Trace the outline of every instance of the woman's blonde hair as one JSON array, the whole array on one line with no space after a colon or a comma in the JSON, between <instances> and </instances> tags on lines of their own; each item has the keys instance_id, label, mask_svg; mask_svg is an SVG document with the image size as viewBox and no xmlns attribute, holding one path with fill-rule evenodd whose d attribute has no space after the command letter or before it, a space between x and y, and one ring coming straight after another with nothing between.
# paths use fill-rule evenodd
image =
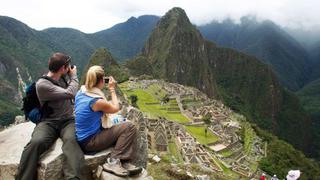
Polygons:
<instances>
[{"instance_id":1,"label":"woman's blonde hair","mask_svg":"<svg viewBox=\"0 0 320 180\"><path fill-rule=\"evenodd\" d=\"M100 66L94 65L96 66L91 66L87 72L86 77L85 86L87 89L91 89L96 86L99 82L99 81L103 79L104 75L104 71L102 67Z\"/></svg>"}]
</instances>

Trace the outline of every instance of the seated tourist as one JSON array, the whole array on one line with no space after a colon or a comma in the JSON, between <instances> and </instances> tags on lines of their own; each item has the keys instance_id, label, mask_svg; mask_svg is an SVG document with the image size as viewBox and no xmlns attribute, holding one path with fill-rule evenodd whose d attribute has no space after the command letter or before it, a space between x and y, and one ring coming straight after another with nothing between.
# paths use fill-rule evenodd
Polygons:
<instances>
[{"instance_id":1,"label":"seated tourist","mask_svg":"<svg viewBox=\"0 0 320 180\"><path fill-rule=\"evenodd\" d=\"M130 122L125 122L110 126L110 121L108 121L108 113L115 113L119 111L120 107L115 90L116 82L113 77L108 77L109 81L107 84L105 81L106 77L105 77L103 68L99 66L93 66L89 68L86 77L85 86L82 86L75 98L75 114L76 134L77 140L84 152L85 153L93 153L101 151L113 146L115 146L103 167L105 171L113 173L119 176L125 176L137 174L141 172L142 168L134 166L130 162L134 156L137 131L135 126ZM106 85L111 93L111 102L107 101L102 90Z\"/></svg>"}]
</instances>

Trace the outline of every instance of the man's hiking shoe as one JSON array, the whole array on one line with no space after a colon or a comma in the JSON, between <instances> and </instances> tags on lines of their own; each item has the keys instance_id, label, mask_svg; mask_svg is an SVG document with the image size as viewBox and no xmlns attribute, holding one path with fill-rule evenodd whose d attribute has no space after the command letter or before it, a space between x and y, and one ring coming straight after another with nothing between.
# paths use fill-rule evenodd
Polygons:
<instances>
[{"instance_id":1,"label":"man's hiking shoe","mask_svg":"<svg viewBox=\"0 0 320 180\"><path fill-rule=\"evenodd\" d=\"M123 167L127 170L128 170L130 176L133 176L138 174L141 173L142 169L141 167L138 167L128 162L124 162L126 163L123 163Z\"/></svg>"},{"instance_id":2,"label":"man's hiking shoe","mask_svg":"<svg viewBox=\"0 0 320 180\"><path fill-rule=\"evenodd\" d=\"M106 163L104 164L103 165L103 169L107 172L109 172L121 177L125 177L129 175L129 171L123 168L119 159L108 158Z\"/></svg>"}]
</instances>

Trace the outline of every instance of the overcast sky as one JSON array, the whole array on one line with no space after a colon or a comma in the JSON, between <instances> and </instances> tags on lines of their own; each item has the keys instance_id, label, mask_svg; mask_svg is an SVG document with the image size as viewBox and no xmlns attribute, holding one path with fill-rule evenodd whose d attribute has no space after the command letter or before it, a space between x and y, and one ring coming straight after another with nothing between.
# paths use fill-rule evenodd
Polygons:
<instances>
[{"instance_id":1,"label":"overcast sky","mask_svg":"<svg viewBox=\"0 0 320 180\"><path fill-rule=\"evenodd\" d=\"M68 0L0 0L0 15L9 16L19 20L25 23L34 29L41 30L50 27L67 27L74 28L87 33L96 32L110 27L118 23L123 22L132 16L136 17L147 14L162 16L167 11L173 7L180 7L185 10L192 23L199 25L207 23L213 20L221 20L227 17L236 20L245 15L255 15L261 19L269 19L283 26L287 26L297 28L311 29L315 27L320 27L320 0L156 0Z\"/></svg>"}]
</instances>

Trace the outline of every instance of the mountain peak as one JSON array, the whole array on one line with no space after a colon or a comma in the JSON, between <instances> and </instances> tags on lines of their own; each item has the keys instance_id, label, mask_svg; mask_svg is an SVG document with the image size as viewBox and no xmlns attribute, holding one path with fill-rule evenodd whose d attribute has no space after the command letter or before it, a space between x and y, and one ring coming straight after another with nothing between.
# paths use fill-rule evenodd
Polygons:
<instances>
[{"instance_id":1,"label":"mountain peak","mask_svg":"<svg viewBox=\"0 0 320 180\"><path fill-rule=\"evenodd\" d=\"M122 82L128 80L128 76L126 70L121 67L115 60L110 52L105 48L98 48L92 55L88 64L84 72L82 77L81 82L84 83L87 70L92 66L95 65L99 65L103 67L106 76L113 76L118 82Z\"/></svg>"},{"instance_id":2,"label":"mountain peak","mask_svg":"<svg viewBox=\"0 0 320 180\"><path fill-rule=\"evenodd\" d=\"M133 16L131 17L126 21L129 22L134 22L138 19L137 18Z\"/></svg>"},{"instance_id":3,"label":"mountain peak","mask_svg":"<svg viewBox=\"0 0 320 180\"><path fill-rule=\"evenodd\" d=\"M94 53L90 59L90 61L89 65L100 65L104 67L107 67L111 65L118 65L114 58L112 56L110 52L105 48L98 48Z\"/></svg>"},{"instance_id":4,"label":"mountain peak","mask_svg":"<svg viewBox=\"0 0 320 180\"><path fill-rule=\"evenodd\" d=\"M141 15L143 16L139 16L138 19L141 20L147 21L154 20L152 21L156 20L157 21L161 18L159 16L151 15Z\"/></svg>"},{"instance_id":5,"label":"mountain peak","mask_svg":"<svg viewBox=\"0 0 320 180\"><path fill-rule=\"evenodd\" d=\"M22 22L16 19L6 16L0 16L0 27L3 28L9 33L14 35L18 34L22 37L24 37L33 36L35 32L35 30L29 27L29 26ZM22 39L24 38L20 38Z\"/></svg>"},{"instance_id":6,"label":"mountain peak","mask_svg":"<svg viewBox=\"0 0 320 180\"><path fill-rule=\"evenodd\" d=\"M170 25L174 25L179 27L181 26L183 27L192 25L187 15L184 10L178 7L175 7L170 10L160 19L159 23L159 27L167 27Z\"/></svg>"},{"instance_id":7,"label":"mountain peak","mask_svg":"<svg viewBox=\"0 0 320 180\"><path fill-rule=\"evenodd\" d=\"M140 56L139 56L132 61L127 63L128 66L133 74L138 75L147 74L152 75L157 78L162 78L172 82L176 82L187 85L196 87L207 92L209 96L214 96L216 91L215 81L208 68L208 61L206 55L205 41L197 30L190 22L185 12L180 8L173 8L162 17L147 40ZM140 65L145 66L141 69ZM199 80L196 82L193 80L195 79Z\"/></svg>"},{"instance_id":8,"label":"mountain peak","mask_svg":"<svg viewBox=\"0 0 320 180\"><path fill-rule=\"evenodd\" d=\"M184 16L187 17L186 13L185 12L182 8L178 7L175 7L173 8L166 13L165 16L170 16L168 15L178 17L180 16Z\"/></svg>"}]
</instances>

